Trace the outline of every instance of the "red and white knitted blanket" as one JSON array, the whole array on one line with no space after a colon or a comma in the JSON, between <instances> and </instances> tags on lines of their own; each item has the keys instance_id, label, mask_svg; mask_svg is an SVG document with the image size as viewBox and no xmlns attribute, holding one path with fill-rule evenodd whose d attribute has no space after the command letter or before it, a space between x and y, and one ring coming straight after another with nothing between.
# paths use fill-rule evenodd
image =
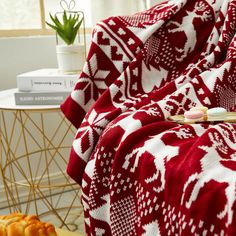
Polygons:
<instances>
[{"instance_id":1,"label":"red and white knitted blanket","mask_svg":"<svg viewBox=\"0 0 236 236\"><path fill-rule=\"evenodd\" d=\"M182 113L197 105L202 105L210 108L220 106L230 111L236 111L236 0L172 0L132 16L112 17L97 24L93 32L92 43L87 60L74 91L61 107L66 116L78 129L73 145L67 171L70 176L82 186L82 202L84 209L86 230L88 235L231 235L236 235L236 125L225 123L215 125L209 124L181 125L165 121L168 116Z\"/></svg>"}]
</instances>

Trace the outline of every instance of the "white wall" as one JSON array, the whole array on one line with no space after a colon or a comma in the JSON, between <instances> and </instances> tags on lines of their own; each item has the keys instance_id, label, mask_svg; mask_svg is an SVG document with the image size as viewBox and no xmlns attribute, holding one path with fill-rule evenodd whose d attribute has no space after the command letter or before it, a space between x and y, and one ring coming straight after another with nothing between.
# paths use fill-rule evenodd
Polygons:
<instances>
[{"instance_id":1,"label":"white wall","mask_svg":"<svg viewBox=\"0 0 236 236\"><path fill-rule=\"evenodd\" d=\"M16 87L16 75L21 73L43 68L57 68L56 49L55 50L56 43L55 36L35 36L33 37L0 38L0 90L8 89ZM87 37L87 47L89 47L91 37L89 34Z\"/></svg>"},{"instance_id":2,"label":"white wall","mask_svg":"<svg viewBox=\"0 0 236 236\"><path fill-rule=\"evenodd\" d=\"M55 50L55 36L36 36L34 37L29 37L7 38L0 38L0 90L8 89L16 86L16 75L20 73L42 68L53 68L57 67L56 57Z\"/></svg>"}]
</instances>

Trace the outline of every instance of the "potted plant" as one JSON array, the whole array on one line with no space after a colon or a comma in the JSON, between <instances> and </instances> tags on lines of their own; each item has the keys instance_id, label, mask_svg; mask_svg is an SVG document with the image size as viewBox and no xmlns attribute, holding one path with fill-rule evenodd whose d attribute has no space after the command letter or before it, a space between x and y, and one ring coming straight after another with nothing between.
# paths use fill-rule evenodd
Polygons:
<instances>
[{"instance_id":1,"label":"potted plant","mask_svg":"<svg viewBox=\"0 0 236 236\"><path fill-rule=\"evenodd\" d=\"M77 73L82 70L83 65L85 60L85 45L83 44L75 43L75 40L78 35L78 32L81 26L84 19L83 16L80 20L80 15L76 12L68 12L64 10L61 19L59 19L56 13L53 17L50 13L50 17L53 23L46 22L46 24L56 31L57 36L65 43L63 44L59 44L57 39L57 44L56 48L58 64L59 70L65 73Z\"/></svg>"}]
</instances>

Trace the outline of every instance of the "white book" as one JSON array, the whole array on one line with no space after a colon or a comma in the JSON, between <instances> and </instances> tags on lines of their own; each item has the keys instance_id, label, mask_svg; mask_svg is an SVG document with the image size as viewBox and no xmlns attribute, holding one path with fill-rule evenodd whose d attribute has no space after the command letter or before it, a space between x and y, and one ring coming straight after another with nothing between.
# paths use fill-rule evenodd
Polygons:
<instances>
[{"instance_id":1,"label":"white book","mask_svg":"<svg viewBox=\"0 0 236 236\"><path fill-rule=\"evenodd\" d=\"M17 86L20 91L72 91L79 78L79 74L64 74L60 73L58 69L39 69L41 70L37 70L17 75Z\"/></svg>"},{"instance_id":2,"label":"white book","mask_svg":"<svg viewBox=\"0 0 236 236\"><path fill-rule=\"evenodd\" d=\"M33 91L35 92L16 92L14 93L15 103L17 105L59 105L69 96L70 92L37 92Z\"/></svg>"}]
</instances>

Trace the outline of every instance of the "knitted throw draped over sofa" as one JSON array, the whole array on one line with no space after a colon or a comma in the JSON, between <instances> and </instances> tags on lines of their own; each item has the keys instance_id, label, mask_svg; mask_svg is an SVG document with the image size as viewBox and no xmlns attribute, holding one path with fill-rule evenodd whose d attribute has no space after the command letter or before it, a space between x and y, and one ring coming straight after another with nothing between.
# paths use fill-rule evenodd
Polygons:
<instances>
[{"instance_id":1,"label":"knitted throw draped over sofa","mask_svg":"<svg viewBox=\"0 0 236 236\"><path fill-rule=\"evenodd\" d=\"M230 111L236 111L236 0L172 0L155 6L148 10L131 16L111 17L97 24L93 32L91 45L84 68L72 93L60 107L65 115L78 129L72 148L67 170L69 175L82 186L82 202L84 209L86 232L90 235L236 235L236 125L227 123L180 125L166 120L167 116L180 114L194 106L223 107Z\"/></svg>"}]
</instances>

